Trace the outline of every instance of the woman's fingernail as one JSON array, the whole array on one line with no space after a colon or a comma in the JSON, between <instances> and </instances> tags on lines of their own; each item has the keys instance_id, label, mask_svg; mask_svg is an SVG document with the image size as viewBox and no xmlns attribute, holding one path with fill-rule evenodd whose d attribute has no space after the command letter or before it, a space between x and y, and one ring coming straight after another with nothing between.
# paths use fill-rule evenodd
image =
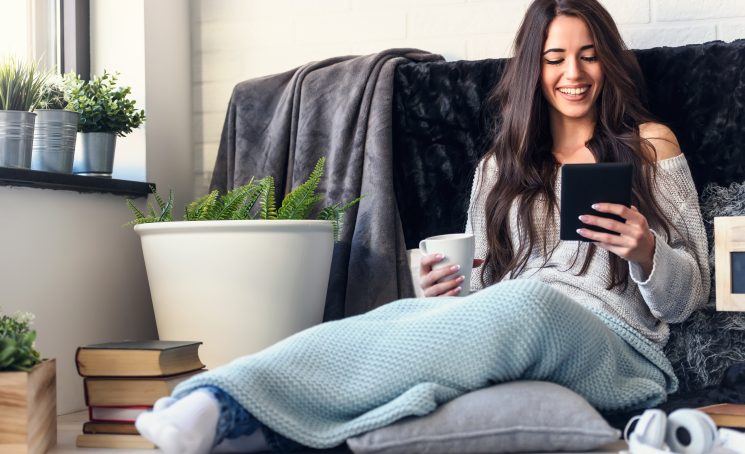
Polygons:
<instances>
[{"instance_id":1,"label":"woman's fingernail","mask_svg":"<svg viewBox=\"0 0 745 454\"><path fill-rule=\"evenodd\" d=\"M576 232L581 235L583 234L583 229L577 229Z\"/></svg>"},{"instance_id":2,"label":"woman's fingernail","mask_svg":"<svg viewBox=\"0 0 745 454\"><path fill-rule=\"evenodd\" d=\"M579 218L580 221L585 222L587 221L587 216L585 215L580 215Z\"/></svg>"},{"instance_id":3,"label":"woman's fingernail","mask_svg":"<svg viewBox=\"0 0 745 454\"><path fill-rule=\"evenodd\" d=\"M444 255L439 253L435 255L436 258L440 260L444 258Z\"/></svg>"},{"instance_id":4,"label":"woman's fingernail","mask_svg":"<svg viewBox=\"0 0 745 454\"><path fill-rule=\"evenodd\" d=\"M465 277L464 276L460 276L456 279L459 284L461 282L464 281Z\"/></svg>"},{"instance_id":5,"label":"woman's fingernail","mask_svg":"<svg viewBox=\"0 0 745 454\"><path fill-rule=\"evenodd\" d=\"M450 270L453 271L458 271L460 269L460 265L456 265L458 264L451 266Z\"/></svg>"},{"instance_id":6,"label":"woman's fingernail","mask_svg":"<svg viewBox=\"0 0 745 454\"><path fill-rule=\"evenodd\" d=\"M456 294L461 292L461 287L457 287L455 290L455 292Z\"/></svg>"},{"instance_id":7,"label":"woman's fingernail","mask_svg":"<svg viewBox=\"0 0 745 454\"><path fill-rule=\"evenodd\" d=\"M599 208L599 204L592 204L591 206L592 208L597 210Z\"/></svg>"}]
</instances>

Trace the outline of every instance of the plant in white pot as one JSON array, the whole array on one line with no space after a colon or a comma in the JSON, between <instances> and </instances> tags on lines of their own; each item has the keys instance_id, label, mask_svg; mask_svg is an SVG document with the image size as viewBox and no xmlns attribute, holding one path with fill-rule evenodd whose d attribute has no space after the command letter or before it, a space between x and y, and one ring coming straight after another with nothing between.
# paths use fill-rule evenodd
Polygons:
<instances>
[{"instance_id":1,"label":"plant in white pot","mask_svg":"<svg viewBox=\"0 0 745 454\"><path fill-rule=\"evenodd\" d=\"M36 111L37 115L34 131L34 135L31 168L35 170L64 173L72 173L76 141L76 137L80 113L72 110L66 98L64 81L61 75L50 78L45 85Z\"/></svg>"},{"instance_id":2,"label":"plant in white pot","mask_svg":"<svg viewBox=\"0 0 745 454\"><path fill-rule=\"evenodd\" d=\"M32 112L38 104L48 74L40 70L37 62L31 63L25 63L13 57L8 57L0 63L0 167L30 168L31 162L34 127L36 114Z\"/></svg>"},{"instance_id":3,"label":"plant in white pot","mask_svg":"<svg viewBox=\"0 0 745 454\"><path fill-rule=\"evenodd\" d=\"M138 209L131 200L127 202L135 215L135 231L140 235L159 336L162 340L201 340L203 344L200 355L207 367L214 367L241 356L258 351L296 332L322 322L334 241L338 236L345 212L361 199L324 207L314 221L308 219L322 198L316 191L322 175L325 160L321 157L307 181L286 196L278 209L275 204L274 179L269 176L236 188L224 195L215 191L189 204L185 211L185 221L172 222L173 195L166 200L154 193L158 206L151 206L147 214Z\"/></svg>"},{"instance_id":4,"label":"plant in white pot","mask_svg":"<svg viewBox=\"0 0 745 454\"><path fill-rule=\"evenodd\" d=\"M117 136L124 137L142 124L145 120L144 111L136 108L136 103L131 97L131 88L118 86L118 73L109 73L105 71L102 76L97 76L89 81L81 80L77 74L69 74L65 76L65 82L70 110L80 112L78 131L77 153L73 165L73 172L77 174L106 177L110 177L112 173Z\"/></svg>"},{"instance_id":5,"label":"plant in white pot","mask_svg":"<svg viewBox=\"0 0 745 454\"><path fill-rule=\"evenodd\" d=\"M0 312L0 452L44 453L56 444L56 364L54 359L42 359L34 344L36 332L29 327L34 317L30 314L20 313L10 315Z\"/></svg>"}]
</instances>

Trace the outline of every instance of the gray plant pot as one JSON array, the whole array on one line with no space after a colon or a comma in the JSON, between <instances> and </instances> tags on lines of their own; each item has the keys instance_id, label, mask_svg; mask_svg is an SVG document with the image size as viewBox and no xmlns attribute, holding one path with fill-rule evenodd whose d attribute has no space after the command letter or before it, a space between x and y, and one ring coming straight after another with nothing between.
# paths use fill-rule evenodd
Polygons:
<instances>
[{"instance_id":1,"label":"gray plant pot","mask_svg":"<svg viewBox=\"0 0 745 454\"><path fill-rule=\"evenodd\" d=\"M81 175L97 176L102 177L111 177L113 168L116 139L116 133L92 132L79 132L77 135L77 148L78 152L76 153L73 168L73 173Z\"/></svg>"},{"instance_id":2,"label":"gray plant pot","mask_svg":"<svg viewBox=\"0 0 745 454\"><path fill-rule=\"evenodd\" d=\"M31 112L21 111L10 111L0 110L0 166L7 167L26 168L30 168L31 162L34 125L36 114Z\"/></svg>"},{"instance_id":3,"label":"gray plant pot","mask_svg":"<svg viewBox=\"0 0 745 454\"><path fill-rule=\"evenodd\" d=\"M61 110L36 109L37 117L34 134L31 168L37 170L65 173L72 173L78 123L80 114L76 112Z\"/></svg>"}]
</instances>

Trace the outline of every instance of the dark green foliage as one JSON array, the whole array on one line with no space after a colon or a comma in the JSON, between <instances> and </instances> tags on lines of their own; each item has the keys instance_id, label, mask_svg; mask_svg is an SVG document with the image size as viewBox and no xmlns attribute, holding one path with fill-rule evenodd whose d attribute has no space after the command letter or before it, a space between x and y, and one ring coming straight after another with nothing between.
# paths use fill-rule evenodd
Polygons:
<instances>
[{"instance_id":1,"label":"dark green foliage","mask_svg":"<svg viewBox=\"0 0 745 454\"><path fill-rule=\"evenodd\" d=\"M30 324L33 317L29 314L25 314L7 315L0 313L0 371L29 371L40 362L40 354L34 347L34 342L36 338L36 332L30 329Z\"/></svg>"},{"instance_id":2,"label":"dark green foliage","mask_svg":"<svg viewBox=\"0 0 745 454\"><path fill-rule=\"evenodd\" d=\"M144 111L135 109L135 101L130 98L131 87L121 87L117 86L118 73L111 74L105 71L103 75L86 82L80 79L77 74L69 73L65 76L65 83L69 99L70 109L81 113L78 130L82 132L106 132L115 133L122 137L141 125L145 118Z\"/></svg>"},{"instance_id":3,"label":"dark green foliage","mask_svg":"<svg viewBox=\"0 0 745 454\"><path fill-rule=\"evenodd\" d=\"M345 211L361 200L363 197L359 197L343 205L340 203L328 206L322 209L319 215L318 219L323 220L328 220L332 222L334 239L338 240L340 235L340 231L343 224L343 218Z\"/></svg>"},{"instance_id":4,"label":"dark green foliage","mask_svg":"<svg viewBox=\"0 0 745 454\"><path fill-rule=\"evenodd\" d=\"M157 209L150 203L148 203L148 214L143 213L134 203L131 199L127 199L127 204L128 206L135 216L135 219L126 224L127 226L139 224L158 222L168 222L173 220L172 212L174 203L173 196L173 190L169 191L169 197L167 201L164 201L157 193L154 187L151 186L151 191L158 205Z\"/></svg>"},{"instance_id":5,"label":"dark green foliage","mask_svg":"<svg viewBox=\"0 0 745 454\"><path fill-rule=\"evenodd\" d=\"M252 179L247 184L235 188L226 194L221 196L218 191L214 191L192 202L185 207L185 221L264 219L265 220L280 219L308 219L316 205L324 198L315 193L322 178L325 160L322 156L317 163L308 180L286 195L280 208L276 209L275 184L272 176L267 176L258 181ZM173 196L171 192L167 203L153 189L153 194L160 208L160 212L150 207L150 214L146 215L139 210L130 199L126 202L136 218L127 225L172 220L171 210L173 205ZM339 203L325 207L320 211L318 219L331 221L335 240L338 240L345 211L360 201L361 197L345 204Z\"/></svg>"}]
</instances>

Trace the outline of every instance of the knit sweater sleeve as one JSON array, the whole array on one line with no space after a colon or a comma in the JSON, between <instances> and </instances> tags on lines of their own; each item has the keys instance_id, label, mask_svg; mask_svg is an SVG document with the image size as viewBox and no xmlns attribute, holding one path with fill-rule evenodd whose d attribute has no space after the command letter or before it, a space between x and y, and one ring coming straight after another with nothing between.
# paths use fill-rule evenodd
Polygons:
<instances>
[{"instance_id":1,"label":"knit sweater sleeve","mask_svg":"<svg viewBox=\"0 0 745 454\"><path fill-rule=\"evenodd\" d=\"M486 232L485 203L488 193L495 183L497 170L495 158L487 160L481 160L478 165L474 176L469 205L465 232L473 234L475 242L475 258L484 259L487 253L488 247ZM470 287L472 292L480 290L484 287L481 282L481 268L475 268L472 273ZM484 174L484 167L486 164L486 174ZM487 282L488 286L492 282Z\"/></svg>"},{"instance_id":2,"label":"knit sweater sleeve","mask_svg":"<svg viewBox=\"0 0 745 454\"><path fill-rule=\"evenodd\" d=\"M629 262L630 277L637 285L652 314L661 321L672 323L682 322L695 310L705 304L708 299L710 284L707 241L699 207L697 192L686 160L683 155L658 161L657 190L657 200L662 210L675 227L670 229L670 238L666 238L658 226L650 226L656 238L652 272L646 278L640 265Z\"/></svg>"}]
</instances>

